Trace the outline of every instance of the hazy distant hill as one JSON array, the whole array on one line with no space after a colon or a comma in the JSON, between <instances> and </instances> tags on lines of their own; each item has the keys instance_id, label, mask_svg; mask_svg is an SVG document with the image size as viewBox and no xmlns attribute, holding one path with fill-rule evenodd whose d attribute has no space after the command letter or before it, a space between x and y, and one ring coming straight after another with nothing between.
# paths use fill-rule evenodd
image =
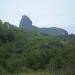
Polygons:
<instances>
[{"instance_id":1,"label":"hazy distant hill","mask_svg":"<svg viewBox=\"0 0 75 75\"><path fill-rule=\"evenodd\" d=\"M67 36L68 34L69 33L65 30L60 28L53 27L49 28L41 28L33 27L33 31L41 32L42 33L54 36Z\"/></svg>"},{"instance_id":2,"label":"hazy distant hill","mask_svg":"<svg viewBox=\"0 0 75 75\"><path fill-rule=\"evenodd\" d=\"M32 23L31 19L27 16L23 15L25 16L22 16L22 18L20 22L20 28L25 29L32 30L32 31L44 33L49 35L58 36L67 36L68 34L69 33L65 30L60 28L53 27L49 28L39 28L35 26L32 25Z\"/></svg>"}]
</instances>

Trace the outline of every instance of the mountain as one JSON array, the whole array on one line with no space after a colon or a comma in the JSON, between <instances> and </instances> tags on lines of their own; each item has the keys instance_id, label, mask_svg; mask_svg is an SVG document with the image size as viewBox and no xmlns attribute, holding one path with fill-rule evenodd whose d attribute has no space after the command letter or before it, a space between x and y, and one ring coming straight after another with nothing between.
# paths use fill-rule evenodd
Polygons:
<instances>
[{"instance_id":1,"label":"mountain","mask_svg":"<svg viewBox=\"0 0 75 75\"><path fill-rule=\"evenodd\" d=\"M28 16L24 15L23 17L22 15L22 18L20 22L20 28L24 29L25 30L26 29L34 31L40 33L42 33L54 36L67 36L68 34L69 33L65 30L60 28L53 27L49 28L39 28L33 25L32 26L32 21L31 20Z\"/></svg>"},{"instance_id":2,"label":"mountain","mask_svg":"<svg viewBox=\"0 0 75 75\"><path fill-rule=\"evenodd\" d=\"M60 28L53 27L49 28L41 28L33 27L33 31L39 32L50 35L55 36L67 36L68 34L69 33L65 30Z\"/></svg>"},{"instance_id":3,"label":"mountain","mask_svg":"<svg viewBox=\"0 0 75 75\"><path fill-rule=\"evenodd\" d=\"M25 29L23 28L30 29L32 28L32 22L30 18L28 16L24 15L23 15L21 20L20 23L20 28Z\"/></svg>"}]
</instances>

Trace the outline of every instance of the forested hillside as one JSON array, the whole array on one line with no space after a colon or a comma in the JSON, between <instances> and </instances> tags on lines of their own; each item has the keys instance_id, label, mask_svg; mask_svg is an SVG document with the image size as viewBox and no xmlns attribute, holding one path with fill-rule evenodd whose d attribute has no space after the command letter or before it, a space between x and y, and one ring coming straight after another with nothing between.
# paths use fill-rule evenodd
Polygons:
<instances>
[{"instance_id":1,"label":"forested hillside","mask_svg":"<svg viewBox=\"0 0 75 75\"><path fill-rule=\"evenodd\" d=\"M4 75L5 72L5 74L6 75L6 73L12 73L12 74L16 73L32 71L35 70L33 71L41 70L39 71L43 70L54 71L52 72L59 71L63 71L64 75L75 75L75 35L73 34L66 36L59 37L51 36L41 33L33 32L33 31L31 32L26 30L22 30L22 29L8 23L9 22L5 22L3 23L0 19L0 74Z\"/></svg>"}]
</instances>

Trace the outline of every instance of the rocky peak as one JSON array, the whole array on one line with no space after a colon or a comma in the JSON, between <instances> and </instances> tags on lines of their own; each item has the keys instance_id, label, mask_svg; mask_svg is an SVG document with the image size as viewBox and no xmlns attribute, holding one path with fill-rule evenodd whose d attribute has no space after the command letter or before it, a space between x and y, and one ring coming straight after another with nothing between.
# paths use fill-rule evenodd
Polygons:
<instances>
[{"instance_id":1,"label":"rocky peak","mask_svg":"<svg viewBox=\"0 0 75 75\"><path fill-rule=\"evenodd\" d=\"M25 29L26 28L27 29L31 29L32 27L32 22L30 18L28 16L24 15L23 15L20 22L20 28Z\"/></svg>"}]
</instances>

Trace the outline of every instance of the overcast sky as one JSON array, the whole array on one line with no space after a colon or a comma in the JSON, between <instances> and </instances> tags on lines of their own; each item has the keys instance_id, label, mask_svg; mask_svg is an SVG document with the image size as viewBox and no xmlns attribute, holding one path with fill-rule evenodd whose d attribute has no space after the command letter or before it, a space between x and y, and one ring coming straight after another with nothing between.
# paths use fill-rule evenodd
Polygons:
<instances>
[{"instance_id":1,"label":"overcast sky","mask_svg":"<svg viewBox=\"0 0 75 75\"><path fill-rule=\"evenodd\" d=\"M10 22L12 24L19 26L20 18L21 20L22 15L26 15L30 17L33 22L33 26L34 25L38 27L56 27L63 28L67 30L71 33L75 33L75 0L0 0L0 18L1 20Z\"/></svg>"}]
</instances>

